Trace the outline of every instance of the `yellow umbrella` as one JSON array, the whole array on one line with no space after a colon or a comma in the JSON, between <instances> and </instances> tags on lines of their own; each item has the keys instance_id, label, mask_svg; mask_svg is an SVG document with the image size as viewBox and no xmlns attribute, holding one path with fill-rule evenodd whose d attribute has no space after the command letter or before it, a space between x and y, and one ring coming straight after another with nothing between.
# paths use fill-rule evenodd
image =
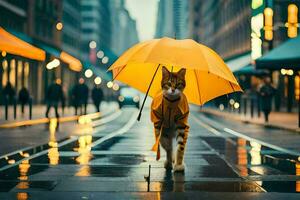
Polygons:
<instances>
[{"instance_id":1,"label":"yellow umbrella","mask_svg":"<svg viewBox=\"0 0 300 200\"><path fill-rule=\"evenodd\" d=\"M211 49L190 39L178 40L165 37L160 39L155 39L137 44L132 47L125 52L118 59L109 69L113 71L113 79L118 80L135 88L153 97L161 90L161 82L162 74L159 69L163 66L165 66L171 71L177 71L182 68L186 68L186 87L184 92L189 102L197 105L201 105L214 98L226 94L242 90L231 71L218 54Z\"/></svg>"}]
</instances>

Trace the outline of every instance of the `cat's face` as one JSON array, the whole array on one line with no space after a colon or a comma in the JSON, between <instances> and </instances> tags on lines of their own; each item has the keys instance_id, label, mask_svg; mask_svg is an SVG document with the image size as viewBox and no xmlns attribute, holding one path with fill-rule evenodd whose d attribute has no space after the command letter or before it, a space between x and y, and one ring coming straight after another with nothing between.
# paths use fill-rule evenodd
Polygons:
<instances>
[{"instance_id":1,"label":"cat's face","mask_svg":"<svg viewBox=\"0 0 300 200\"><path fill-rule=\"evenodd\" d=\"M167 68L163 66L162 69L162 79L161 84L164 96L171 100L174 100L179 98L184 89L186 84L185 79L186 69L181 69L180 71L176 72L169 72Z\"/></svg>"}]
</instances>

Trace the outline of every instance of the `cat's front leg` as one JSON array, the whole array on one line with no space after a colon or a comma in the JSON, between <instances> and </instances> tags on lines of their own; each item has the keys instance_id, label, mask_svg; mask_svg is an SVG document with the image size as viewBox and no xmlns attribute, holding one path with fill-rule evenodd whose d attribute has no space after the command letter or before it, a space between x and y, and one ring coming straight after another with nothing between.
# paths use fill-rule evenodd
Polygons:
<instances>
[{"instance_id":1,"label":"cat's front leg","mask_svg":"<svg viewBox=\"0 0 300 200\"><path fill-rule=\"evenodd\" d=\"M177 128L177 137L176 135L177 149L175 159L174 172L183 172L185 169L185 165L183 160L184 158L184 154L187 137L187 133L185 129L183 128Z\"/></svg>"}]
</instances>

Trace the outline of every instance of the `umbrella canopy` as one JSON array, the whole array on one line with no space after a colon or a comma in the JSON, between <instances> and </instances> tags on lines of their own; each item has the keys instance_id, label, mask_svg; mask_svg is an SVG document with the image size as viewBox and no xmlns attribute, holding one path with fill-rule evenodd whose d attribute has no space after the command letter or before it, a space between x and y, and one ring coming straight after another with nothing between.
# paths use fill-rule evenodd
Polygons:
<instances>
[{"instance_id":1,"label":"umbrella canopy","mask_svg":"<svg viewBox=\"0 0 300 200\"><path fill-rule=\"evenodd\" d=\"M213 51L213 50L190 39L181 40L177 40L170 38L164 38L160 39L155 39L137 44L125 52L109 69L113 71L113 75L114 79L118 80L135 88L143 92L148 92L149 95L153 97L157 95L157 93L161 91L161 80L162 78L161 67L166 66L169 71L178 71L182 68L186 68L186 87L184 92L189 102L199 105L202 105L206 102L218 96L237 91L242 91L233 74L218 54Z\"/></svg>"}]
</instances>

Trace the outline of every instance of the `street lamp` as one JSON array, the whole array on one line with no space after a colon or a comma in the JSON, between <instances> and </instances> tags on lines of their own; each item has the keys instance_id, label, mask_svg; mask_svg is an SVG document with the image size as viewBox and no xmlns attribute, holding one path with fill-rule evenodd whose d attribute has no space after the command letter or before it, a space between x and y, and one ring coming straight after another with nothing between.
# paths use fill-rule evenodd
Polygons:
<instances>
[{"instance_id":1,"label":"street lamp","mask_svg":"<svg viewBox=\"0 0 300 200\"><path fill-rule=\"evenodd\" d=\"M102 62L103 64L107 64L109 60L110 59L106 56L102 58Z\"/></svg>"}]
</instances>

